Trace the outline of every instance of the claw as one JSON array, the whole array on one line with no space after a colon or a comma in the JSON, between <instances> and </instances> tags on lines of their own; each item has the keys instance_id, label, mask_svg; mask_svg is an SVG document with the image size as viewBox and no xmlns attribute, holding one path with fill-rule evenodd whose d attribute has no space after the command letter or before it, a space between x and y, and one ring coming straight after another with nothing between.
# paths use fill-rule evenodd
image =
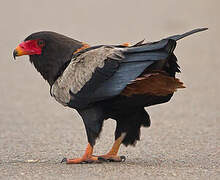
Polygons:
<instances>
[{"instance_id":1,"label":"claw","mask_svg":"<svg viewBox=\"0 0 220 180\"><path fill-rule=\"evenodd\" d=\"M61 162L59 163L66 163L67 162L67 158L63 158Z\"/></svg>"},{"instance_id":2,"label":"claw","mask_svg":"<svg viewBox=\"0 0 220 180\"><path fill-rule=\"evenodd\" d=\"M121 160L121 162L125 162L126 158L125 156L120 156Z\"/></svg>"}]
</instances>

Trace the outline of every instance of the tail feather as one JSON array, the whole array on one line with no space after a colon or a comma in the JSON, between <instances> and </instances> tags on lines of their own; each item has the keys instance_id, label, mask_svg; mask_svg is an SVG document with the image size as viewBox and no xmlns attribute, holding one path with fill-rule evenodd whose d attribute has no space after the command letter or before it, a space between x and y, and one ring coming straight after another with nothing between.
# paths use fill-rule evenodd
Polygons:
<instances>
[{"instance_id":1,"label":"tail feather","mask_svg":"<svg viewBox=\"0 0 220 180\"><path fill-rule=\"evenodd\" d=\"M198 28L180 35L175 35L168 37L156 42L152 42L143 44L143 41L139 42L133 46L127 47L122 50L123 51L126 53L132 53L149 52L161 50L165 50L165 52L172 53L176 46L176 41L177 41L183 38L193 34L196 33L207 30L209 28Z\"/></svg>"},{"instance_id":2,"label":"tail feather","mask_svg":"<svg viewBox=\"0 0 220 180\"><path fill-rule=\"evenodd\" d=\"M167 38L164 39L171 39L177 41L192 34L207 30L209 29L207 28L197 28L199 29L195 29L191 31L184 33L185 34L171 36Z\"/></svg>"}]
</instances>

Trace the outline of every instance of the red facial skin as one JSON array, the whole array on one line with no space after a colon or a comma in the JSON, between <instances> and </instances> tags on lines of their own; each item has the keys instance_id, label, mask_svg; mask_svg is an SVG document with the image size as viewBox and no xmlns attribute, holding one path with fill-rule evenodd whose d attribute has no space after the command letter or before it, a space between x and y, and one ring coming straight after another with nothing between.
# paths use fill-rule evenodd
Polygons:
<instances>
[{"instance_id":1,"label":"red facial skin","mask_svg":"<svg viewBox=\"0 0 220 180\"><path fill-rule=\"evenodd\" d=\"M40 55L42 52L42 48L45 44L43 43L45 42L39 39L34 39L36 40L28 40L21 43L19 45L16 49L17 53L17 56L26 55L36 55L34 54Z\"/></svg>"}]
</instances>

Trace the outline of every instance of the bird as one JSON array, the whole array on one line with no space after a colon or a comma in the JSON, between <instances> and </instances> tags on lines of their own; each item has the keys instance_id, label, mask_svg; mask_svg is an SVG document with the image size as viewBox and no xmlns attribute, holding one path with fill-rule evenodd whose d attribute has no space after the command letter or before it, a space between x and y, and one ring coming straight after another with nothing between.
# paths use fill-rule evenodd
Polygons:
<instances>
[{"instance_id":1,"label":"bird","mask_svg":"<svg viewBox=\"0 0 220 180\"><path fill-rule=\"evenodd\" d=\"M126 157L117 155L121 144L126 146L131 145L135 145L140 138L140 131L141 127L150 127L151 123L150 117L145 107L147 107L168 102L176 91L181 88L185 88L184 84L176 77L176 73L180 73L180 68L177 62L177 58L174 53L177 41L192 34L207 30L209 28L200 28L178 35L169 36L158 41L148 42L141 41L133 45L127 43L114 45L101 45L91 46L86 43L79 41L58 33L49 31L42 31L33 33L27 37L14 49L13 54L15 60L17 56L28 55L29 60L48 83L50 88L50 95L58 102L64 106L74 109L79 113L84 123L88 142L84 154L78 158L63 158L61 162L68 164L90 163L111 162L121 162L125 161ZM112 119L116 121L115 136L115 140L111 149L105 155L94 155L93 151L96 141L100 134L103 126L103 122L108 119Z\"/></svg>"}]
</instances>

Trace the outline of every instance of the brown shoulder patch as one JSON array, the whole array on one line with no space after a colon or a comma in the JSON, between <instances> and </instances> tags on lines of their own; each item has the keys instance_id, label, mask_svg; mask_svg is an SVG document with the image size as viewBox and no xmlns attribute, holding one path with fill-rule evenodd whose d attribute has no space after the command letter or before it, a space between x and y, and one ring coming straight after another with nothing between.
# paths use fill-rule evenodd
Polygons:
<instances>
[{"instance_id":1,"label":"brown shoulder patch","mask_svg":"<svg viewBox=\"0 0 220 180\"><path fill-rule=\"evenodd\" d=\"M156 72L157 73L144 74L143 76L139 77L131 83L127 85L123 91L122 91L121 95L128 96L130 96L136 94L145 94L159 96L165 96L174 92L177 91L178 88L185 88L185 87L181 81L177 78L174 78L167 75L166 73Z\"/></svg>"}]
</instances>

